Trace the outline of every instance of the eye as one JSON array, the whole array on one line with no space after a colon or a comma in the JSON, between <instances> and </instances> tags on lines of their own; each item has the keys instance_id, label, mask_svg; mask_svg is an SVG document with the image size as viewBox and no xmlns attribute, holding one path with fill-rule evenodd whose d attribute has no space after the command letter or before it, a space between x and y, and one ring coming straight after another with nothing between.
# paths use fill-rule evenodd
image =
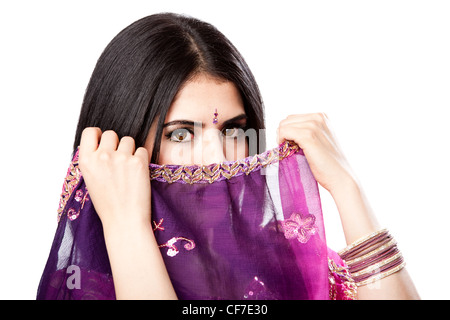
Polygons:
<instances>
[{"instance_id":1,"label":"eye","mask_svg":"<svg viewBox=\"0 0 450 320\"><path fill-rule=\"evenodd\" d=\"M238 128L227 128L222 131L223 136L225 136L227 138L236 138L240 136L242 132L241 132L242 130Z\"/></svg>"},{"instance_id":2,"label":"eye","mask_svg":"<svg viewBox=\"0 0 450 320\"><path fill-rule=\"evenodd\" d=\"M180 128L181 129L177 129L168 134L168 138L172 141L177 142L187 142L191 141L192 135L190 131L188 129Z\"/></svg>"}]
</instances>

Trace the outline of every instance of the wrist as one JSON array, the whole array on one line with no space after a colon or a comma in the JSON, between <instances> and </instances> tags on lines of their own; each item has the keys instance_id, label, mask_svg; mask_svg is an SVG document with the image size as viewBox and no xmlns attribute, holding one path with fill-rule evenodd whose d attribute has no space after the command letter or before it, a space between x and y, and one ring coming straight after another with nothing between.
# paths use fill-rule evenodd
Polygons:
<instances>
[{"instance_id":1,"label":"wrist","mask_svg":"<svg viewBox=\"0 0 450 320\"><path fill-rule=\"evenodd\" d=\"M380 229L380 226L372 210L361 186L356 180L352 178L343 179L337 188L330 192L334 200L339 213L345 236L347 244L351 243L360 238Z\"/></svg>"},{"instance_id":2,"label":"wrist","mask_svg":"<svg viewBox=\"0 0 450 320\"><path fill-rule=\"evenodd\" d=\"M361 194L361 188L359 182L353 176L349 174L344 174L346 175L341 176L338 180L329 190L330 194L331 194L335 201L344 198L348 197L348 195L352 194L354 195Z\"/></svg>"},{"instance_id":3,"label":"wrist","mask_svg":"<svg viewBox=\"0 0 450 320\"><path fill-rule=\"evenodd\" d=\"M132 241L132 239L138 239L143 237L148 238L149 236L154 237L153 230L150 219L147 220L143 219L111 219L102 223L105 239L107 241L112 239L116 239L119 241Z\"/></svg>"}]
</instances>

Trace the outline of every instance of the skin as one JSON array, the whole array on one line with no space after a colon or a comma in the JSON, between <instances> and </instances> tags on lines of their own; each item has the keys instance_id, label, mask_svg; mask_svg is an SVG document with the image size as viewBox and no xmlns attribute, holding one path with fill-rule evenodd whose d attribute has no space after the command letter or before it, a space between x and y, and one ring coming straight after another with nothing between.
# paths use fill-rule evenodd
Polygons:
<instances>
[{"instance_id":1,"label":"skin","mask_svg":"<svg viewBox=\"0 0 450 320\"><path fill-rule=\"evenodd\" d=\"M177 299L153 233L151 221L151 196L148 164L152 152L156 128L152 126L144 147L136 149L133 138L125 137L120 140L112 130L103 132L98 128L86 128L83 132L80 147L79 164L92 200L103 225L106 244L114 277L117 299ZM207 164L247 157L248 146L237 128L245 127L244 109L238 90L233 84L204 75L198 75L181 88L166 117L158 164ZM339 212L345 235L348 244L380 228L363 192L332 133L327 116L322 113L292 115L281 121L277 130L279 143L285 140L295 141L303 150L316 180L333 196ZM358 288L358 299L415 299L419 298L407 271L403 270L377 282L377 286L366 286ZM215 109L218 109L219 124L211 123ZM231 123L225 122L236 117L240 119ZM186 120L200 125L186 124Z\"/></svg>"},{"instance_id":2,"label":"skin","mask_svg":"<svg viewBox=\"0 0 450 320\"><path fill-rule=\"evenodd\" d=\"M179 91L172 104L166 117L160 149L159 164L177 164L182 165L219 163L225 160L235 160L246 157L248 152L243 133L239 128L245 126L246 122L243 103L239 92L233 84L204 75L200 75L192 80ZM150 159L155 137L155 129L153 127L145 143L145 147L149 152ZM218 109L218 124L213 124L214 111ZM194 122L194 124L180 123L183 122Z\"/></svg>"}]
</instances>

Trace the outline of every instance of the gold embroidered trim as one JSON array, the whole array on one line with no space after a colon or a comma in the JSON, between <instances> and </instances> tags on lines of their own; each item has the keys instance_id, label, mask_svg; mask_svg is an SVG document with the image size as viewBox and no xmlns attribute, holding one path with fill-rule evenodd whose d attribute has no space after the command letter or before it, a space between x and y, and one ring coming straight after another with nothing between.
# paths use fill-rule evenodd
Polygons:
<instances>
[{"instance_id":1,"label":"gold embroidered trim","mask_svg":"<svg viewBox=\"0 0 450 320\"><path fill-rule=\"evenodd\" d=\"M204 166L187 166L165 165L160 166L152 164L150 166L150 176L151 180L156 180L169 183L178 182L182 182L190 184L205 182L212 183L219 180L229 179L235 176L243 174L247 174L277 162L297 152L300 148L293 142L287 141L278 147L260 154L240 160L228 163L223 163Z\"/></svg>"},{"instance_id":2,"label":"gold embroidered trim","mask_svg":"<svg viewBox=\"0 0 450 320\"><path fill-rule=\"evenodd\" d=\"M329 274L329 281L330 287L329 292L329 296L331 300L336 300L338 296L338 289L336 283L335 275L340 278L343 298L350 300L357 300L357 287L351 275L346 267L341 267L336 264L334 260L328 258Z\"/></svg>"},{"instance_id":3,"label":"gold embroidered trim","mask_svg":"<svg viewBox=\"0 0 450 320\"><path fill-rule=\"evenodd\" d=\"M385 272L376 274L376 275L365 280L357 283L356 284L358 287L361 286L367 285L382 279L391 275L401 270L406 266L406 262L402 262L401 264L396 267Z\"/></svg>"},{"instance_id":4,"label":"gold embroidered trim","mask_svg":"<svg viewBox=\"0 0 450 320\"><path fill-rule=\"evenodd\" d=\"M286 141L277 148L264 152L264 153L233 162L216 164L205 166L181 166L161 165L150 164L150 179L171 183L179 181L190 184L196 183L207 182L211 183L220 180L229 179L235 176L243 174L249 174L254 171L279 161L301 150L296 144L290 141ZM73 191L78 184L82 175L78 165L78 150L77 150L67 172L63 185L57 212L58 215L57 220L59 221L63 211Z\"/></svg>"},{"instance_id":5,"label":"gold embroidered trim","mask_svg":"<svg viewBox=\"0 0 450 320\"><path fill-rule=\"evenodd\" d=\"M57 215L57 219L58 223L65 207L68 201L71 196L73 191L78 184L80 180L81 176L81 172L78 166L78 151L73 160L70 164L63 184L62 191L58 208L57 212L58 216Z\"/></svg>"}]
</instances>

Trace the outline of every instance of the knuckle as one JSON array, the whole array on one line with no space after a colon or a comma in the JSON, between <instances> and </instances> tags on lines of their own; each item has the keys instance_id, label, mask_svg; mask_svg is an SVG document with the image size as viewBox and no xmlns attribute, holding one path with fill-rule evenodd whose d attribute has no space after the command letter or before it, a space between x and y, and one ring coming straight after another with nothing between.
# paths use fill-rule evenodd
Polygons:
<instances>
[{"instance_id":1,"label":"knuckle","mask_svg":"<svg viewBox=\"0 0 450 320\"><path fill-rule=\"evenodd\" d=\"M134 138L130 136L123 136L120 141L122 142L126 142L130 143L128 142L133 142L134 144Z\"/></svg>"},{"instance_id":2,"label":"knuckle","mask_svg":"<svg viewBox=\"0 0 450 320\"><path fill-rule=\"evenodd\" d=\"M126 154L120 152L116 152L115 155L114 159L116 163L121 164L125 163L127 161L128 157Z\"/></svg>"},{"instance_id":3,"label":"knuckle","mask_svg":"<svg viewBox=\"0 0 450 320\"><path fill-rule=\"evenodd\" d=\"M324 122L325 118L323 114L324 113L318 112L320 113L316 113L312 116L314 116L314 120L318 122Z\"/></svg>"},{"instance_id":4,"label":"knuckle","mask_svg":"<svg viewBox=\"0 0 450 320\"><path fill-rule=\"evenodd\" d=\"M107 130L103 132L102 137L104 136L112 138L118 138L118 137L115 131L111 130Z\"/></svg>"},{"instance_id":5,"label":"knuckle","mask_svg":"<svg viewBox=\"0 0 450 320\"><path fill-rule=\"evenodd\" d=\"M314 128L310 127L305 127L302 131L303 138L306 139L310 140L314 140L316 136L316 130Z\"/></svg>"},{"instance_id":6,"label":"knuckle","mask_svg":"<svg viewBox=\"0 0 450 320\"><path fill-rule=\"evenodd\" d=\"M101 162L109 162L111 159L111 154L109 152L103 151L99 151L98 158Z\"/></svg>"},{"instance_id":7,"label":"knuckle","mask_svg":"<svg viewBox=\"0 0 450 320\"><path fill-rule=\"evenodd\" d=\"M148 161L149 156L149 152L151 155L151 152L147 150L147 149L143 147L140 147L136 149L135 155L147 161Z\"/></svg>"},{"instance_id":8,"label":"knuckle","mask_svg":"<svg viewBox=\"0 0 450 320\"><path fill-rule=\"evenodd\" d=\"M96 127L85 127L82 132L82 136L96 136L101 134L101 132L100 128Z\"/></svg>"},{"instance_id":9,"label":"knuckle","mask_svg":"<svg viewBox=\"0 0 450 320\"><path fill-rule=\"evenodd\" d=\"M138 157L131 157L131 159L129 161L130 166L131 166L137 170L140 171L146 168L147 168L147 164L142 161L142 159Z\"/></svg>"},{"instance_id":10,"label":"knuckle","mask_svg":"<svg viewBox=\"0 0 450 320\"><path fill-rule=\"evenodd\" d=\"M84 128L82 132L83 132L83 134L87 133L94 132L96 128L94 127L87 127L85 128Z\"/></svg>"}]
</instances>

